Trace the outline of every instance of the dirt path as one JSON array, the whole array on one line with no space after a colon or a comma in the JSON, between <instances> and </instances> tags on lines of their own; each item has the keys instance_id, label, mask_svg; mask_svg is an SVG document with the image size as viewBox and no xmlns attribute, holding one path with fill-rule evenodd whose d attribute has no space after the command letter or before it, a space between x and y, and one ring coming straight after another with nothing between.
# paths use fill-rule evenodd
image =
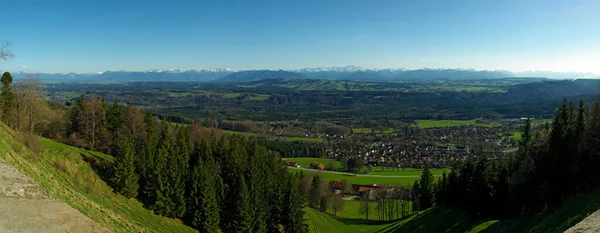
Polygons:
<instances>
[{"instance_id":1,"label":"dirt path","mask_svg":"<svg viewBox=\"0 0 600 233\"><path fill-rule=\"evenodd\" d=\"M587 232L596 233L600 233L600 210L593 213L577 224L566 231L564 232L569 233L589 233Z\"/></svg>"},{"instance_id":2,"label":"dirt path","mask_svg":"<svg viewBox=\"0 0 600 233\"><path fill-rule=\"evenodd\" d=\"M50 233L81 232L95 232L102 233L110 231L100 226L86 216L61 201L55 199L46 193L30 179L19 172L13 167L0 160L0 232L46 232Z\"/></svg>"}]
</instances>

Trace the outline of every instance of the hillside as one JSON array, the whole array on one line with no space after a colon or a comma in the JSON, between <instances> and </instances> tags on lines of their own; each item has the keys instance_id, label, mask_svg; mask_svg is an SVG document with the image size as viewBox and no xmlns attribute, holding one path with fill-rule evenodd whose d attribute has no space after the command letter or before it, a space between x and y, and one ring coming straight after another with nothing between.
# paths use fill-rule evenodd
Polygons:
<instances>
[{"instance_id":1,"label":"hillside","mask_svg":"<svg viewBox=\"0 0 600 233\"><path fill-rule=\"evenodd\" d=\"M600 209L600 189L596 191L582 195L566 203L556 210L550 210L536 215L504 220L490 219L480 219L475 216L471 216L462 210L443 206L432 208L421 213L393 223L386 222L382 223L373 222L365 222L361 220L337 218L329 214L322 213L312 209L306 208L306 216L311 232L434 232L540 232L562 232L568 230L572 232L596 232L600 230L597 220L600 213L596 212Z\"/></svg>"},{"instance_id":2,"label":"hillside","mask_svg":"<svg viewBox=\"0 0 600 233\"><path fill-rule=\"evenodd\" d=\"M43 138L38 142L14 132L3 124L0 124L0 159L12 166L35 182L44 191L54 198L64 202L104 227L114 232L194 232L196 231L184 225L181 221L158 216L146 209L136 200L128 199L114 193L110 187L101 178L96 171L104 171L111 163L112 157L101 153L75 148ZM38 206L33 204L28 208L35 208ZM68 230L72 232L81 232L74 230Z\"/></svg>"}]
</instances>

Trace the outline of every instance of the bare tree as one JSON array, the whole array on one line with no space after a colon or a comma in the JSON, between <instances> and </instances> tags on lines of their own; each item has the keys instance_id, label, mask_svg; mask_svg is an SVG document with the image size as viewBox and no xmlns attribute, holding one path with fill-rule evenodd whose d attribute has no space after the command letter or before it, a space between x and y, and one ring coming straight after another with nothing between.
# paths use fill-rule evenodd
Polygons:
<instances>
[{"instance_id":1,"label":"bare tree","mask_svg":"<svg viewBox=\"0 0 600 233\"><path fill-rule=\"evenodd\" d=\"M34 133L36 126L46 118L45 116L48 111L48 106L43 96L43 89L41 81L30 74L29 74L25 80L16 83L15 87L15 109L14 116L15 128L20 131L27 131L30 133Z\"/></svg>"},{"instance_id":2,"label":"bare tree","mask_svg":"<svg viewBox=\"0 0 600 233\"><path fill-rule=\"evenodd\" d=\"M7 60L13 58L14 56L11 49L11 44L12 43L4 41L6 42L2 42L0 46L0 59L3 60Z\"/></svg>"},{"instance_id":3,"label":"bare tree","mask_svg":"<svg viewBox=\"0 0 600 233\"><path fill-rule=\"evenodd\" d=\"M340 194L333 194L331 198L330 197L330 202L331 208L335 217L337 214L337 212L343 210L345 203Z\"/></svg>"}]
</instances>

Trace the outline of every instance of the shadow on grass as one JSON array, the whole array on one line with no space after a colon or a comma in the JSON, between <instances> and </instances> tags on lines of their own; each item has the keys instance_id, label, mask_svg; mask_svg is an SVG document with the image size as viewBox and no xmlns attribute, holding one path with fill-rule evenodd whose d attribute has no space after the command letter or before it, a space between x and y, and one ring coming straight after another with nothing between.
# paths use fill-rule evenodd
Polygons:
<instances>
[{"instance_id":1,"label":"shadow on grass","mask_svg":"<svg viewBox=\"0 0 600 233\"><path fill-rule=\"evenodd\" d=\"M483 222L470 217L468 215L465 211L458 209L441 206L433 208L421 213L417 216L414 216L410 221L402 222L393 227L379 232L466 232Z\"/></svg>"},{"instance_id":2,"label":"shadow on grass","mask_svg":"<svg viewBox=\"0 0 600 233\"><path fill-rule=\"evenodd\" d=\"M559 208L534 215L504 220L482 219L469 214L465 211L458 208L452 208L444 206L436 207L428 210L418 216L406 221L402 221L397 224L392 225L394 228L383 229L378 232L482 232L486 233L497 232L563 232L581 221L592 213L600 209L600 188L598 190L581 195L567 202Z\"/></svg>"},{"instance_id":3,"label":"shadow on grass","mask_svg":"<svg viewBox=\"0 0 600 233\"><path fill-rule=\"evenodd\" d=\"M89 154L79 152L76 154L79 154L84 161L89 164L96 174L104 181L112 187L112 183L110 178L112 173L112 164L111 162L106 160Z\"/></svg>"},{"instance_id":4,"label":"shadow on grass","mask_svg":"<svg viewBox=\"0 0 600 233\"><path fill-rule=\"evenodd\" d=\"M567 202L559 208L532 216L528 216L516 219L506 220L501 220L480 231L481 232L562 232L577 224L589 215L600 209L600 189L598 190L581 195Z\"/></svg>"}]
</instances>

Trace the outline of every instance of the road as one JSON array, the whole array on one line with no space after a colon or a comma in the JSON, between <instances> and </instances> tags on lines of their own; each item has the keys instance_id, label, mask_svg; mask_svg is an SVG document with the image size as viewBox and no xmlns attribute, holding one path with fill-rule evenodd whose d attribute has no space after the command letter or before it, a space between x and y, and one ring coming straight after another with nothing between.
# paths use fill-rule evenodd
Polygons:
<instances>
[{"instance_id":1,"label":"road","mask_svg":"<svg viewBox=\"0 0 600 233\"><path fill-rule=\"evenodd\" d=\"M53 233L76 232L106 233L110 231L100 226L92 220L78 211L63 202L53 198L45 192L30 179L22 174L13 167L0 160L0 232L44 232Z\"/></svg>"},{"instance_id":2,"label":"road","mask_svg":"<svg viewBox=\"0 0 600 233\"><path fill-rule=\"evenodd\" d=\"M416 178L421 176L419 175L403 176L385 175L381 175L363 174L356 174L355 176L377 177L388 178ZM313 172L317 171L327 173L339 174L346 175L353 175L355 174L344 172L331 171L327 171L325 170L321 171L314 169L299 167L301 168L288 166L288 168L300 170L313 171ZM439 177L442 175L435 175L433 176Z\"/></svg>"}]
</instances>

